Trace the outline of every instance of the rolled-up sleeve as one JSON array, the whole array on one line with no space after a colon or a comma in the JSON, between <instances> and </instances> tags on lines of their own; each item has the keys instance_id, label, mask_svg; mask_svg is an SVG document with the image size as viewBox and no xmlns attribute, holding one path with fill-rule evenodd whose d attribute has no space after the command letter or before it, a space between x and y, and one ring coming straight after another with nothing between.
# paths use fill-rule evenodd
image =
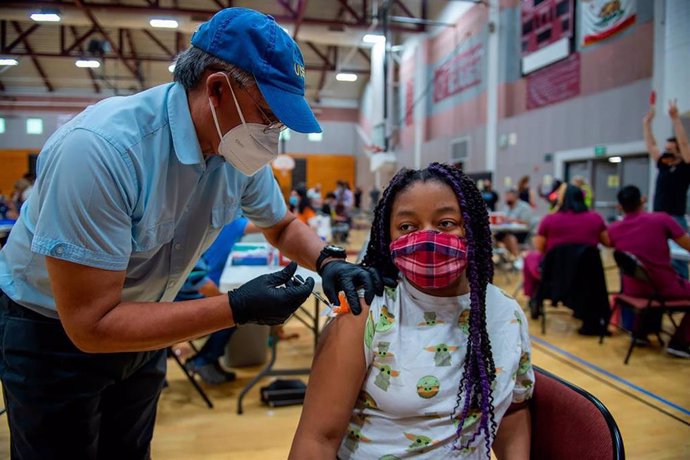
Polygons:
<instances>
[{"instance_id":1,"label":"rolled-up sleeve","mask_svg":"<svg viewBox=\"0 0 690 460\"><path fill-rule=\"evenodd\" d=\"M109 270L123 270L127 267L132 248L131 211L136 194L136 180L126 156L101 136L86 129L74 129L39 155L39 168L47 172L41 176L40 192L31 205L39 207L31 250L36 253L97 268Z\"/></svg>"},{"instance_id":2,"label":"rolled-up sleeve","mask_svg":"<svg viewBox=\"0 0 690 460\"><path fill-rule=\"evenodd\" d=\"M273 176L270 166L266 166L250 178L242 196L241 207L245 216L258 226L264 228L270 227L276 224L285 217L287 210L286 204L276 180Z\"/></svg>"}]
</instances>

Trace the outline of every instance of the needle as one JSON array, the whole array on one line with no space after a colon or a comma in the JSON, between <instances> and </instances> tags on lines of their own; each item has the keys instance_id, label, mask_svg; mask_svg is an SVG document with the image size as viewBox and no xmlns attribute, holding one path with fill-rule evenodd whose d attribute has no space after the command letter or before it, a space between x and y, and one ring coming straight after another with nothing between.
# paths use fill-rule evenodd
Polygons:
<instances>
[{"instance_id":1,"label":"needle","mask_svg":"<svg viewBox=\"0 0 690 460\"><path fill-rule=\"evenodd\" d=\"M311 294L318 300L323 303L330 308L333 308L333 305L322 295L316 291L312 291ZM293 280L297 281L299 284L304 285L305 283L303 279L301 279L301 276L293 276Z\"/></svg>"}]
</instances>

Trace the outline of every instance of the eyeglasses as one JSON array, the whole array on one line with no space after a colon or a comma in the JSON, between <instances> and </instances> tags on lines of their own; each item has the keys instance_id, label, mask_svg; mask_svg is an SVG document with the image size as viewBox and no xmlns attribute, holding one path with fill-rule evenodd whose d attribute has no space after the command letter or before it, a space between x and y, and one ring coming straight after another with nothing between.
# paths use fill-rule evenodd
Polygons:
<instances>
[{"instance_id":1,"label":"eyeglasses","mask_svg":"<svg viewBox=\"0 0 690 460\"><path fill-rule=\"evenodd\" d=\"M251 99L252 99L259 110L266 124L264 128L264 133L273 132L277 131L279 133L285 130L287 127L285 124L276 119L275 115L269 117L259 103L252 93L246 89L244 85L239 85Z\"/></svg>"}]
</instances>

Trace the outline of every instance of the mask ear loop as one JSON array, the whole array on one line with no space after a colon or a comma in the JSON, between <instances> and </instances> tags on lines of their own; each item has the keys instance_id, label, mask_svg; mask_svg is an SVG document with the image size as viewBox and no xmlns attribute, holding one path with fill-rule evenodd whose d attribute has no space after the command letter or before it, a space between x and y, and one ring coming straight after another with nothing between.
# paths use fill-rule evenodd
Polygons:
<instances>
[{"instance_id":1,"label":"mask ear loop","mask_svg":"<svg viewBox=\"0 0 690 460\"><path fill-rule=\"evenodd\" d=\"M234 89L233 91L232 86L230 83L229 77L227 75L223 73L223 75L228 83L237 111L242 123L246 130L246 123L241 109L234 93Z\"/></svg>"},{"instance_id":2,"label":"mask ear loop","mask_svg":"<svg viewBox=\"0 0 690 460\"><path fill-rule=\"evenodd\" d=\"M238 114L245 129L247 129L246 124L244 117L237 100L227 75L223 73L221 73L225 78L229 86ZM218 135L222 143L223 134L221 131L215 108L210 98L208 98L211 109L212 116Z\"/></svg>"}]
</instances>

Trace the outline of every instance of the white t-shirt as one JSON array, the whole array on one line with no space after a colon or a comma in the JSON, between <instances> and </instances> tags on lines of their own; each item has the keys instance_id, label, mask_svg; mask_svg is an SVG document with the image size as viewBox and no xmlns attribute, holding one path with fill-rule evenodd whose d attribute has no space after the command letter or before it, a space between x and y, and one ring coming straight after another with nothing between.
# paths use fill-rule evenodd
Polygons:
<instances>
[{"instance_id":1,"label":"white t-shirt","mask_svg":"<svg viewBox=\"0 0 690 460\"><path fill-rule=\"evenodd\" d=\"M459 411L455 412L457 395L465 361L469 330L470 294L454 297L436 297L420 292L403 279L395 290L387 289L383 297L376 297L372 303L366 325L364 347L368 371L346 435L338 451L338 459L371 459L392 460L398 458L442 459L449 458L484 459L486 455L484 436L478 437L472 448L464 451L459 450L460 442L455 442ZM488 285L486 297L487 328L496 369L496 380L492 388L495 420L498 425L511 403L525 401L532 396L534 378L527 321L518 303L494 285ZM464 425L463 433L471 434L478 419L470 414Z\"/></svg>"}]
</instances>

